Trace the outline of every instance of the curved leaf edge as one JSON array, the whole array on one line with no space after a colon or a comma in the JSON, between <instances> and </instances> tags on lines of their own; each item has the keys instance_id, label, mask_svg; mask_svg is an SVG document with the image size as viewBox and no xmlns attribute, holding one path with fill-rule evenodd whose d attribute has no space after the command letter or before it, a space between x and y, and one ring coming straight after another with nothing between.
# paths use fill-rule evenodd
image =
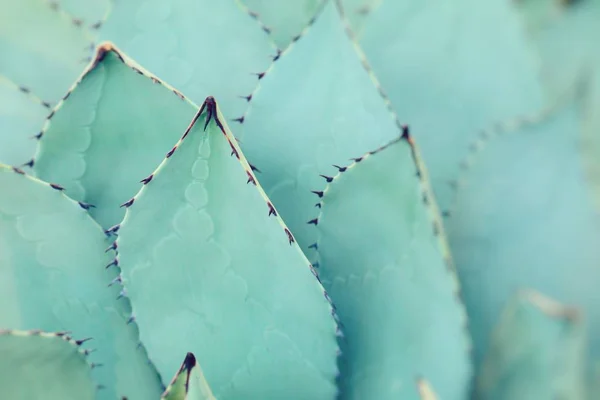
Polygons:
<instances>
[{"instance_id":1,"label":"curved leaf edge","mask_svg":"<svg viewBox=\"0 0 600 400\"><path fill-rule=\"evenodd\" d=\"M437 239L447 271L455 289L454 297L462 312L463 328L468 345L469 357L473 359L473 344L469 332L469 320L462 295L461 287L451 253L437 205L428 181L426 168L423 163L416 144L410 133L408 126L403 126L401 135L386 144L359 157L351 159L352 162L345 166L333 165L339 170L335 176L327 176L321 175L326 181L325 190L312 192L319 198L315 206L319 210L315 218L307 222L316 228L323 213L322 210L327 198L327 193L340 177L344 173L354 168L361 162L370 157L374 156L399 142L404 141L409 145L421 188L423 204L428 212L432 227L433 234ZM314 260L313 265L318 269L320 261L319 246L320 236L317 232L317 241L309 246L313 251ZM315 272L317 279L321 282L317 272Z\"/></svg>"},{"instance_id":2,"label":"curved leaf edge","mask_svg":"<svg viewBox=\"0 0 600 400\"><path fill-rule=\"evenodd\" d=\"M72 332L66 331L50 332L39 330L29 330L7 329L0 328L0 336L11 336L26 337L35 336L44 338L61 340L67 343L73 347L74 352L78 354L81 358L91 370L102 366L102 364L90 363L86 357L96 349L92 348L84 348L83 344L93 339L94 338L75 339L69 334ZM96 386L96 390L101 390L104 386L95 382ZM93 381L92 377L89 378Z\"/></svg>"}]
</instances>

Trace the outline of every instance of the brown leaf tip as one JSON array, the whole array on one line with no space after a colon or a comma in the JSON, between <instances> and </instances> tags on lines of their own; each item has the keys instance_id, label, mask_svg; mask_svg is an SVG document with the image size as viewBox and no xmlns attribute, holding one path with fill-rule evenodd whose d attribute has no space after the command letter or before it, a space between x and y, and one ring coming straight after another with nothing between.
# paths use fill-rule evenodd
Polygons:
<instances>
[{"instance_id":1,"label":"brown leaf tip","mask_svg":"<svg viewBox=\"0 0 600 400\"><path fill-rule=\"evenodd\" d=\"M189 371L196 366L197 361L193 353L189 352L188 352L183 363L183 366L185 370Z\"/></svg>"}]
</instances>

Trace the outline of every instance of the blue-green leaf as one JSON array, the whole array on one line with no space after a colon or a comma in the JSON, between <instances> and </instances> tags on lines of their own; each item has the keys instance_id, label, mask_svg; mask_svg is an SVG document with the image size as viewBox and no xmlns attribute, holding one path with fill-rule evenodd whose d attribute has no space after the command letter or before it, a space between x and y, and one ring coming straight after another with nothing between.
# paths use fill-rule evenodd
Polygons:
<instances>
[{"instance_id":1,"label":"blue-green leaf","mask_svg":"<svg viewBox=\"0 0 600 400\"><path fill-rule=\"evenodd\" d=\"M144 350L138 348L137 332L134 324L127 325L131 307L125 298L118 300L120 285L106 286L118 275L117 268L111 267L112 251L104 252L110 243L103 231L85 211L85 204L75 202L64 195L60 186L43 182L26 175L20 170L0 165L0 267L0 326L23 330L70 331L77 338L91 338L90 347L97 350L89 355L90 362L104 365L93 370L93 380L106 387L98 393L100 399L114 399L121 395L133 400L145 400L159 397L161 390L160 382L153 368L149 365Z\"/></svg>"},{"instance_id":2,"label":"blue-green leaf","mask_svg":"<svg viewBox=\"0 0 600 400\"><path fill-rule=\"evenodd\" d=\"M493 333L489 350L478 380L477 389L478 398L493 400L569 399L570 400L583 400L585 396L584 384L585 356L585 329L582 317L577 310L562 305L536 292L521 292L511 301L504 311Z\"/></svg>"},{"instance_id":3,"label":"blue-green leaf","mask_svg":"<svg viewBox=\"0 0 600 400\"><path fill-rule=\"evenodd\" d=\"M319 175L332 176L336 170L333 164L344 165L350 158L387 143L400 133L393 118L362 65L352 44L347 37L334 3L330 1L312 26L300 40L286 50L261 79L260 87L253 95L239 136L241 146L248 158L261 172L258 176L261 184L282 215L303 248L314 242L314 231L306 223L314 216L314 205L326 183Z\"/></svg>"},{"instance_id":4,"label":"blue-green leaf","mask_svg":"<svg viewBox=\"0 0 600 400\"><path fill-rule=\"evenodd\" d=\"M455 179L459 171L459 162L464 155L468 144L479 131L508 118L537 111L543 105L542 92L539 82L535 55L527 45L516 12L507 0L462 0L451 2L428 0L409 0L401 1L387 0L374 10L367 20L360 38L360 43L375 73L401 120L408 122L422 150L424 159L429 168L432 184L441 208L446 211L452 196L449 181Z\"/></svg>"},{"instance_id":5,"label":"blue-green leaf","mask_svg":"<svg viewBox=\"0 0 600 400\"><path fill-rule=\"evenodd\" d=\"M19 0L3 2L0 15L0 74L21 86L25 87L46 101L53 103L57 102L81 73L91 52L92 37L86 30L75 24L69 17L52 8L51 3L45 0Z\"/></svg>"},{"instance_id":6,"label":"blue-green leaf","mask_svg":"<svg viewBox=\"0 0 600 400\"><path fill-rule=\"evenodd\" d=\"M463 295L471 322L476 360L480 361L488 343L489 334L505 303L516 290L522 287L529 287L563 302L581 307L589 321L590 353L596 358L600 356L600 301L597 285L600 279L600 216L594 208L594 193L589 184L582 161L581 134L582 99L569 101L536 121L523 121L476 144L479 151L471 155L471 165L457 194L455 206L446 225L463 290Z\"/></svg>"},{"instance_id":7,"label":"blue-green leaf","mask_svg":"<svg viewBox=\"0 0 600 400\"><path fill-rule=\"evenodd\" d=\"M40 179L62 185L73 199L94 205L90 210L91 215L106 229L120 222L125 214L119 206L133 196L139 188L139 180L155 167L164 158L165 154L177 140L198 108L184 99L182 95L149 74L109 43L105 43L99 46L93 63L74 88L52 114L43 130L35 160L34 171Z\"/></svg>"},{"instance_id":8,"label":"blue-green leaf","mask_svg":"<svg viewBox=\"0 0 600 400\"><path fill-rule=\"evenodd\" d=\"M36 399L55 400L94 400L96 386L92 380L90 365L87 363L85 353L78 348L79 344L62 333L49 333L37 331L29 331L0 330L0 386L3 399L20 400L32 400Z\"/></svg>"},{"instance_id":9,"label":"blue-green leaf","mask_svg":"<svg viewBox=\"0 0 600 400\"><path fill-rule=\"evenodd\" d=\"M345 340L340 343L344 360L341 366L341 391L343 399L418 399L417 387L412 384L416 375L426 375L442 399L461 400L467 395L471 376L470 348L464 307L458 297L458 282L452 265L435 205L424 181L424 172L415 165L416 152L407 133L386 147L356 159L355 163L341 169L339 174L331 178L319 205L322 213L313 221L320 237L315 245L318 255L319 274L326 289L332 298L344 328Z\"/></svg>"},{"instance_id":10,"label":"blue-green leaf","mask_svg":"<svg viewBox=\"0 0 600 400\"><path fill-rule=\"evenodd\" d=\"M312 274L310 264L296 245L295 240L262 190L212 98L208 98L182 137L156 171L144 179L145 185L136 196L126 203L127 212L118 232L118 262L122 269L122 282L132 302L133 314L140 328L140 337L161 374L166 377L180 366L179 355L191 351L200 359L206 376L217 398L231 399L296 397L306 399L334 399L336 391L336 324L332 316L333 310L323 289Z\"/></svg>"},{"instance_id":11,"label":"blue-green leaf","mask_svg":"<svg viewBox=\"0 0 600 400\"><path fill-rule=\"evenodd\" d=\"M116 1L112 11L101 30L99 38L113 42L150 71L179 89L194 101L200 103L209 95L218 96L230 118L239 117L246 108L246 101L239 97L247 95L255 88L257 77L252 74L263 72L269 64L270 56L275 53L268 36L252 18L239 0L176 0L168 1L140 0Z\"/></svg>"}]
</instances>

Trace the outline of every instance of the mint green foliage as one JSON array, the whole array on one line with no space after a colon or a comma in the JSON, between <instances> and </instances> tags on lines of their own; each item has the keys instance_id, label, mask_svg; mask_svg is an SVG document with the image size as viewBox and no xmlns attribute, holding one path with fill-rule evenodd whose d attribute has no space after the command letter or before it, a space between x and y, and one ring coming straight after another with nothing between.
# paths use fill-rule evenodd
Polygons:
<instances>
[{"instance_id":1,"label":"mint green foliage","mask_svg":"<svg viewBox=\"0 0 600 400\"><path fill-rule=\"evenodd\" d=\"M16 1L3 1L0 17L0 75L20 86L25 86L42 99L55 104L64 94L86 65L92 42L91 35L85 30L75 25L68 16L52 9L49 2L45 0L20 0Z\"/></svg>"},{"instance_id":2,"label":"mint green foliage","mask_svg":"<svg viewBox=\"0 0 600 400\"><path fill-rule=\"evenodd\" d=\"M78 338L93 337L86 351L94 384L106 387L95 395L101 400L182 399L263 399L406 398L466 400L472 388L483 400L560 397L588 400L600 397L600 228L600 54L597 50L600 22L600 1L506 0L441 2L429 0L172 0L0 0L0 162L24 168L0 167L0 328L72 332ZM468 315L464 315L452 262L430 190L426 163L443 213ZM501 311L520 288L530 288L578 309L554 305L538 295L519 298L504 315ZM234 118L237 143L211 96L199 114L197 105L209 95L220 99L228 122ZM400 134L405 122L423 150L425 164L412 138L405 136L381 151ZM372 152L339 175L351 159L368 151ZM94 58L90 43L111 40L100 45ZM192 358L191 351L200 359L206 377ZM0 371L0 393L8 379ZM168 391L163 388L179 370Z\"/></svg>"},{"instance_id":3,"label":"mint green foliage","mask_svg":"<svg viewBox=\"0 0 600 400\"><path fill-rule=\"evenodd\" d=\"M93 337L93 346L97 351L89 355L89 361L103 364L103 368L93 369L93 379L106 387L99 393L100 399L113 399L118 395L126 395L134 399L150 399L160 394L160 384L142 349L137 349L137 338L135 326L125 324L131 311L126 299L116 300L119 293L118 287L107 288L107 284L118 274L114 269L104 270L114 256L111 252L105 253L105 248L110 244L102 230L78 204L47 184L15 171L10 167L0 166L0 226L0 305L0 326L20 330L40 329L48 331L70 331L77 338Z\"/></svg>"},{"instance_id":4,"label":"mint green foliage","mask_svg":"<svg viewBox=\"0 0 600 400\"><path fill-rule=\"evenodd\" d=\"M332 164L345 165L350 158L388 142L399 134L399 130L369 77L363 68L352 44L347 38L333 2L329 2L314 24L302 39L288 49L265 75L252 99L239 135L241 146L251 163L260 169L261 184L304 249L314 242L315 231L306 223L314 217L314 206L318 199L311 191L321 191L326 183L319 175L332 176L337 170Z\"/></svg>"},{"instance_id":5,"label":"mint green foliage","mask_svg":"<svg viewBox=\"0 0 600 400\"><path fill-rule=\"evenodd\" d=\"M475 345L476 361L480 360L487 345L490 330L505 303L516 290L522 287L530 287L563 302L581 306L589 320L591 355L600 357L600 299L596 285L600 280L600 216L594 210L592 197L587 187L579 146L581 101L572 100L539 122L518 126L490 141L474 158L463 188L458 191L455 205L447 222L448 234L461 281ZM488 287L493 281L493 291Z\"/></svg>"},{"instance_id":6,"label":"mint green foliage","mask_svg":"<svg viewBox=\"0 0 600 400\"><path fill-rule=\"evenodd\" d=\"M370 14L365 22L360 42L369 62L400 119L409 123L417 141L422 149L424 160L429 170L433 188L441 208L447 210L452 196L450 182L458 176L460 162L470 142L479 131L506 119L536 111L543 105L542 91L538 82L536 58L523 39L523 31L515 10L508 0L461 0L453 2L426 1L420 0L400 1L386 0Z\"/></svg>"},{"instance_id":7,"label":"mint green foliage","mask_svg":"<svg viewBox=\"0 0 600 400\"><path fill-rule=\"evenodd\" d=\"M491 400L502 399L520 400L543 399L560 399L579 400L585 398L583 376L585 352L585 329L583 321L578 311L559 304L534 292L523 292L513 298L504 311L492 336L492 341L477 387L477 397Z\"/></svg>"},{"instance_id":8,"label":"mint green foliage","mask_svg":"<svg viewBox=\"0 0 600 400\"><path fill-rule=\"evenodd\" d=\"M216 400L205 378L200 365L198 363L193 353L188 353L178 372L169 385L161 397L161 400Z\"/></svg>"},{"instance_id":9,"label":"mint green foliage","mask_svg":"<svg viewBox=\"0 0 600 400\"><path fill-rule=\"evenodd\" d=\"M134 199L121 225L117 242L123 284L133 305L133 313L140 328L140 338L160 373L166 377L179 367L179 355L191 351L201 359L206 376L218 398L231 399L294 397L300 399L334 399L336 390L336 324L323 290L311 272L310 264L299 249L263 193L228 128L211 97L205 103L171 156L163 161Z\"/></svg>"},{"instance_id":10,"label":"mint green foliage","mask_svg":"<svg viewBox=\"0 0 600 400\"><path fill-rule=\"evenodd\" d=\"M44 399L51 400L91 400L95 398L95 386L91 377L91 366L87 363L85 354L79 349L77 343L63 334L19 331L6 331L0 330L0 385L3 399L18 400Z\"/></svg>"},{"instance_id":11,"label":"mint green foliage","mask_svg":"<svg viewBox=\"0 0 600 400\"><path fill-rule=\"evenodd\" d=\"M89 213L106 229L120 222L125 214L119 206L133 196L139 188L139 181L161 162L167 152L180 136L197 109L193 104L180 98L169 88L148 77L135 72L140 69L133 62L125 61L119 51L110 48L100 51L101 59L86 73L67 98L58 108L44 129L35 158L34 171L40 179L62 185L73 199L95 205Z\"/></svg>"},{"instance_id":12,"label":"mint green foliage","mask_svg":"<svg viewBox=\"0 0 600 400\"><path fill-rule=\"evenodd\" d=\"M211 94L221 100L229 118L239 117L246 108L245 101L239 97L251 93L257 78L251 74L262 72L269 64L270 58L275 52L268 36L259 27L238 0L217 1L213 0L177 0L169 1L131 0L127 1L116 1L108 18L100 32L100 39L111 41L150 71L180 90L198 104Z\"/></svg>"},{"instance_id":13,"label":"mint green foliage","mask_svg":"<svg viewBox=\"0 0 600 400\"><path fill-rule=\"evenodd\" d=\"M35 151L36 142L30 138L40 129L49 111L42 103L40 99L29 93L25 93L19 89L19 87L7 79L0 76L0 162L13 165L19 165L25 163L31 159Z\"/></svg>"},{"instance_id":14,"label":"mint green foliage","mask_svg":"<svg viewBox=\"0 0 600 400\"><path fill-rule=\"evenodd\" d=\"M319 9L326 0L306 0L284 1L262 0L241 0L252 12L256 13L259 20L269 31L270 36L279 49L285 49L291 43L293 38L300 34L309 23L310 20L315 16Z\"/></svg>"},{"instance_id":15,"label":"mint green foliage","mask_svg":"<svg viewBox=\"0 0 600 400\"><path fill-rule=\"evenodd\" d=\"M417 387L410 384L418 374L426 375L442 399L463 399L467 395L472 371L469 354L470 342L466 328L466 313L458 297L458 282L447 251L435 207L418 177L411 146L405 138L400 138L375 154L368 154L335 177L325 190L316 228L319 234L317 243L320 276L338 311L346 339L341 342L342 356L347 359L341 364L341 390L343 399L418 399Z\"/></svg>"}]
</instances>

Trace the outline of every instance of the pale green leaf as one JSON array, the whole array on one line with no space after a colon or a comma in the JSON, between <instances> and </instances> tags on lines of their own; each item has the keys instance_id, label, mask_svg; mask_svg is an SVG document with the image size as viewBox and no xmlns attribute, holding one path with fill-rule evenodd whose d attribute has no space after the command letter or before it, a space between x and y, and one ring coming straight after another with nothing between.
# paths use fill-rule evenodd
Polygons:
<instances>
[{"instance_id":1,"label":"pale green leaf","mask_svg":"<svg viewBox=\"0 0 600 400\"><path fill-rule=\"evenodd\" d=\"M200 104L209 94L220 98L229 119L239 117L246 108L246 101L239 97L247 95L255 88L257 78L253 73L260 73L266 69L275 50L271 44L268 36L253 19L239 0L177 0L167 1L145 0L116 1L110 15L100 32L100 39L113 42L150 71L179 89L194 101Z\"/></svg>"},{"instance_id":2,"label":"pale green leaf","mask_svg":"<svg viewBox=\"0 0 600 400\"><path fill-rule=\"evenodd\" d=\"M24 331L0 330L0 386L3 399L18 400L33 400L37 399L54 400L91 400L95 399L96 386L91 377L91 369L77 343L63 334L41 332L37 331Z\"/></svg>"},{"instance_id":3,"label":"pale green leaf","mask_svg":"<svg viewBox=\"0 0 600 400\"><path fill-rule=\"evenodd\" d=\"M122 281L132 302L133 311L150 358L164 377L179 368L180 360L177 355L192 351L200 360L217 399L278 398L332 399L336 396L336 324L323 289L312 274L310 265L259 186L217 107L213 98L208 98L170 155L146 181L146 185L128 203L126 215L118 233L119 264L122 269Z\"/></svg>"},{"instance_id":4,"label":"pale green leaf","mask_svg":"<svg viewBox=\"0 0 600 400\"><path fill-rule=\"evenodd\" d=\"M66 99L58 108L44 129L35 158L34 171L40 179L62 185L73 199L96 206L90 210L91 215L106 229L120 222L125 214L119 206L133 196L139 188L139 180L148 174L164 158L165 154L178 139L197 109L194 105L182 98L170 88L144 72L111 44L105 43L99 47L94 62Z\"/></svg>"},{"instance_id":5,"label":"pale green leaf","mask_svg":"<svg viewBox=\"0 0 600 400\"><path fill-rule=\"evenodd\" d=\"M306 223L314 216L314 205L318 199L311 191L321 192L326 182L318 175L331 176L336 170L331 164L344 165L350 158L386 143L398 135L399 131L392 116L363 67L352 44L346 35L343 24L332 1L328 3L314 24L300 40L286 50L261 80L260 87L253 96L239 136L241 146L251 163L262 172L258 175L261 184L304 249L314 241L314 232Z\"/></svg>"},{"instance_id":6,"label":"pale green leaf","mask_svg":"<svg viewBox=\"0 0 600 400\"><path fill-rule=\"evenodd\" d=\"M0 229L0 326L24 330L39 329L47 331L70 331L77 338L91 338L90 347L97 350L89 355L89 361L104 365L93 370L93 379L106 387L99 394L99 399L114 399L118 396L128 396L130 400L143 400L158 398L161 391L160 382L153 368L149 365L144 350L137 348L138 340L135 324L126 325L131 311L127 299L116 300L120 290L118 283L108 289L107 285L119 274L115 267L105 269L114 256L112 251L104 252L110 242L102 230L78 203L66 197L59 188L25 175L20 170L0 165Z\"/></svg>"},{"instance_id":7,"label":"pale green leaf","mask_svg":"<svg viewBox=\"0 0 600 400\"><path fill-rule=\"evenodd\" d=\"M46 101L54 103L60 99L81 73L91 52L92 39L85 29L74 24L70 17L52 8L50 2L45 0L3 1L0 16L0 74L19 85L27 88Z\"/></svg>"},{"instance_id":8,"label":"pale green leaf","mask_svg":"<svg viewBox=\"0 0 600 400\"><path fill-rule=\"evenodd\" d=\"M404 136L382 149L366 154L334 177L324 192L320 205L321 212L314 223L320 237L316 243L320 278L337 308L346 339L340 344L344 361L341 365L341 391L343 399L414 399L419 398L413 377L421 374L427 377L443 399L460 400L467 395L472 372L465 310L458 297L458 282L450 259L436 209L416 166L409 137Z\"/></svg>"},{"instance_id":9,"label":"pale green leaf","mask_svg":"<svg viewBox=\"0 0 600 400\"><path fill-rule=\"evenodd\" d=\"M374 72L401 120L409 124L422 150L424 159L429 168L432 185L441 208L446 211L452 194L449 182L458 176L460 162L471 140L482 130L497 122L519 115L535 112L542 107L543 102L535 55L528 46L516 12L507 0L460 0L452 2L443 2L431 0L386 0L370 14L360 38L360 43Z\"/></svg>"}]
</instances>

